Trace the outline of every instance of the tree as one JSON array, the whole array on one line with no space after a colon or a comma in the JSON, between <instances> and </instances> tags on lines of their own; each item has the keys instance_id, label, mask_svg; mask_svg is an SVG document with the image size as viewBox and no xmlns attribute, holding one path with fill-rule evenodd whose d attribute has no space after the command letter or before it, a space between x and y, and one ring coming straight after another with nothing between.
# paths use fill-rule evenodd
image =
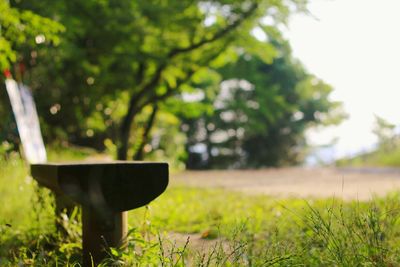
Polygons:
<instances>
[{"instance_id":1,"label":"tree","mask_svg":"<svg viewBox=\"0 0 400 267\"><path fill-rule=\"evenodd\" d=\"M10 6L8 0L0 0L0 69L1 73L5 72L7 76L13 73L15 79L20 80L23 69L23 65L17 64L27 57L27 53L35 50L39 50L58 45L60 40L58 35L65 29L62 25L48 18L43 17L30 11L17 9ZM18 135L17 130L11 110L8 97L5 90L0 90L0 115L2 118L2 124L0 124L0 147L4 141L5 147L12 148L14 147L8 143L18 144ZM0 80L3 88L4 86L4 77L2 74ZM35 52L28 57L34 61Z\"/></svg>"},{"instance_id":2,"label":"tree","mask_svg":"<svg viewBox=\"0 0 400 267\"><path fill-rule=\"evenodd\" d=\"M29 11L25 11L10 7L8 0L0 0L0 14L2 14L0 18L0 70L3 71L11 67L11 65L17 61L18 57L23 56L17 52L24 50L27 46L31 48L36 47L40 44L58 44L59 42L58 34L64 29L60 24L50 19L38 15Z\"/></svg>"},{"instance_id":3,"label":"tree","mask_svg":"<svg viewBox=\"0 0 400 267\"><path fill-rule=\"evenodd\" d=\"M306 1L270 1L260 0L238 1L137 1L119 0L107 1L93 0L81 1L73 0L64 2L48 0L26 2L11 1L13 5L56 19L65 26L66 30L62 37L61 45L56 49L50 49L39 55L36 66L30 66L32 75L30 83L39 99L45 99L38 105L42 112L44 121L53 129L47 128L51 138L61 133L72 142L101 143L106 137L111 137L118 146L118 158L126 160L132 140L131 129L135 128L135 121L144 108L161 102L183 91L193 90L190 85L192 80L198 79L205 69L219 67L234 60L243 51L257 55L264 60L271 60L275 54L271 45L267 42L260 42L251 31L256 27L268 35L273 27L260 24L261 17L269 16L276 24L285 23L288 16L297 9L303 9Z\"/></svg>"},{"instance_id":4,"label":"tree","mask_svg":"<svg viewBox=\"0 0 400 267\"><path fill-rule=\"evenodd\" d=\"M379 116L375 115L375 123L373 129L373 133L377 136L378 140L379 149L381 149L384 151L388 151L393 150L396 146L397 144L396 139L398 139L398 137L395 132L395 130L396 126L393 124L387 121L383 118Z\"/></svg>"},{"instance_id":5,"label":"tree","mask_svg":"<svg viewBox=\"0 0 400 267\"><path fill-rule=\"evenodd\" d=\"M304 136L305 131L308 127L323 124L337 123L343 118L343 114L340 110L340 103L328 100L332 90L330 86L305 71L301 64L292 58L289 45L280 38L273 42L280 56L275 59L272 64L267 64L258 58L245 53L237 62L224 67L219 70L224 80L218 93L204 98L203 102L211 103L215 107L215 112L194 120L186 120L188 137L190 148L202 143L206 148L208 167L249 167L278 166L288 164L295 164L301 162L302 150L306 144Z\"/></svg>"}]
</instances>

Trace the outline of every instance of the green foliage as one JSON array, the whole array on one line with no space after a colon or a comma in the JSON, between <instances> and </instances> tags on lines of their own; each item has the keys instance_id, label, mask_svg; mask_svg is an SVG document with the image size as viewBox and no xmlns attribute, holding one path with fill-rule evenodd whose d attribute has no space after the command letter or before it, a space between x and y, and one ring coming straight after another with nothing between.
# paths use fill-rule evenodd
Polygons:
<instances>
[{"instance_id":1,"label":"green foliage","mask_svg":"<svg viewBox=\"0 0 400 267\"><path fill-rule=\"evenodd\" d=\"M2 21L4 35L12 46L13 52L26 67L27 71L21 79L31 86L36 100L46 144L61 141L117 153L120 159L133 158L142 147L151 148L151 135L163 133L162 143L157 150L147 149L149 159L164 159L173 157L172 161L179 162L186 158L183 148L185 139L189 140L186 148L199 141L192 137L197 129L190 129L185 138L179 131L180 119L206 118L206 125L214 125L202 142L207 142L209 157L215 160L210 165L221 166L220 161L226 165L240 167L247 166L280 165L288 163L297 163L300 159L297 146L304 146L303 131L310 125L334 122L341 117L331 112L340 105L327 100L332 88L303 71L301 66L291 58L290 51L279 30L279 26L286 23L291 14L305 9L306 1L277 1L251 0L244 4L240 1L160 1L156 2L114 1L106 2L97 0L60 2L48 0L36 1L3 1L2 8L8 12ZM219 85L221 80L248 80L255 88L246 92L235 88L230 102L226 101L224 108L216 108L213 103L221 95ZM17 150L16 130L4 90L0 94L1 101L0 114L6 118L6 123L0 127L1 139L13 144ZM153 105L161 109L153 131L146 131ZM203 93L206 101L194 103L182 99L182 94ZM231 124L222 120L221 116L232 112L244 119ZM222 142L211 141L214 132L228 132L229 136ZM304 120L293 121L293 114L304 114ZM38 44L44 40L59 45L53 46ZM213 149L219 153L219 157L212 157L211 153ZM26 30L14 34L21 27ZM263 22L266 16L270 19L268 23ZM43 28L36 32L38 24Z\"/></svg>"},{"instance_id":2,"label":"green foliage","mask_svg":"<svg viewBox=\"0 0 400 267\"><path fill-rule=\"evenodd\" d=\"M268 42L260 42L252 32L256 28L267 36L280 35L275 26L286 22L289 15L293 12L304 10L305 1L275 1L253 0L244 3L240 1L126 1L111 1L107 2L96 0L63 2L47 0L41 1L11 1L11 6L20 12L30 12L58 20L66 29L60 36L60 46L37 50L23 47L19 53L27 56L24 59L29 74L25 78L34 91L41 120L44 125L44 135L47 140L63 139L75 144L105 149L104 140L110 140L118 147L120 158L132 153L140 140L132 138L138 134L131 135L131 130L136 131L146 107L165 100L184 91L189 91L194 89L191 85L201 73L211 73L215 69L236 61L242 53L252 54L270 63L276 55L274 47ZM271 17L274 26L264 26L261 19L266 16Z\"/></svg>"},{"instance_id":3,"label":"green foliage","mask_svg":"<svg viewBox=\"0 0 400 267\"><path fill-rule=\"evenodd\" d=\"M29 11L22 11L12 7L11 8L8 0L0 0L0 13L2 14L0 18L0 69L1 71L11 67L11 64L16 62L18 58L22 56L21 52L25 49L32 49L47 45L51 43L55 45L59 44L60 40L58 34L64 30L64 27L51 19L45 18Z\"/></svg>"},{"instance_id":4,"label":"green foliage","mask_svg":"<svg viewBox=\"0 0 400 267\"><path fill-rule=\"evenodd\" d=\"M237 166L279 165L298 162L298 149L292 148L305 142L302 134L307 125L328 122L327 117L337 104L328 101L328 96L332 88L304 72L301 66L291 58L288 46L284 41L278 26L286 23L292 12L305 11L306 1L279 1L252 0L243 4L242 1L158 1L159 2L111 1L110 3L98 0L57 2L58 1L11 1L3 6L13 11L9 13L22 18L7 28L11 36L17 22L24 23L23 16L30 16L33 30L39 23L46 26L42 29L43 33L27 30L24 34L35 41L32 45L16 45L15 49L28 69L23 79L32 87L38 108L46 143L62 140L73 144L96 148L97 150L118 151L118 158L132 157L145 146L149 159L166 159L171 157L178 169L187 154L183 151L185 139L189 140L188 147L195 141L192 135L197 131L191 129L186 138L178 131L180 122L175 117L190 119L207 116L207 123L215 126L213 131L233 131L245 133L242 138L232 134L225 142L212 144L208 139L209 155L214 147L217 151L225 151L210 165L221 165L219 162ZM235 91L240 101L232 101L224 109L216 109L212 102L220 95L218 86L221 80L240 79L249 81L256 87L252 92ZM155 120L154 129L147 134L151 137L163 136L156 149L151 149L151 138L143 136L147 132L145 128L151 118L149 110L155 104L161 109ZM233 110L248 121L237 120L233 126L219 119L222 114ZM189 103L181 100L181 95L197 92L205 95L206 100L200 103ZM10 123L7 129L0 129L10 143L18 144L15 139L15 125ZM58 46L33 45L38 41L29 36L37 37L45 36L45 40L58 44ZM0 108L0 114L8 114L5 116L12 123L10 108L6 105ZM305 113L305 119L291 123L293 113ZM253 146L262 142L264 148L261 152ZM269 16L270 22L265 24L262 19ZM291 130L290 134L281 134Z\"/></svg>"},{"instance_id":5,"label":"green foliage","mask_svg":"<svg viewBox=\"0 0 400 267\"><path fill-rule=\"evenodd\" d=\"M196 120L187 118L186 122L190 127L187 132L190 146L200 143L207 145L208 167L245 167L278 166L288 164L295 164L301 162L306 144L304 134L308 127L338 123L344 118L340 103L328 100L333 88L305 71L301 64L292 58L290 49L287 43L283 41L274 41L275 49L279 55L272 63L267 64L259 58L248 54L242 55L236 63L225 66L219 70L223 81L220 88L209 88L204 90L214 90L214 94L206 94L202 102L213 107L214 113L205 114Z\"/></svg>"},{"instance_id":6,"label":"green foliage","mask_svg":"<svg viewBox=\"0 0 400 267\"><path fill-rule=\"evenodd\" d=\"M384 119L380 117L375 115L375 124L373 129L373 133L377 136L378 140L379 149L387 151L396 147L396 137L398 140L398 136L396 136L395 131L395 125L390 123Z\"/></svg>"}]
</instances>

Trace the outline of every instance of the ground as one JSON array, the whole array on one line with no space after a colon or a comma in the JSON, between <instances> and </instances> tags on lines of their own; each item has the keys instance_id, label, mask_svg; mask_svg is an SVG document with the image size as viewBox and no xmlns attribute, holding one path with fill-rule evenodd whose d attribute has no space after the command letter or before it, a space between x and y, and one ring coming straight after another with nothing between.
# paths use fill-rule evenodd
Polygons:
<instances>
[{"instance_id":1,"label":"ground","mask_svg":"<svg viewBox=\"0 0 400 267\"><path fill-rule=\"evenodd\" d=\"M130 211L129 216L130 234L127 251L113 251L112 262L122 258L127 266L262 266L268 265L283 266L398 266L400 261L400 171L396 169L323 169L286 168L282 169L210 171L171 173L171 183L165 192L148 206ZM54 233L54 209L48 190L37 188L31 178L27 177L28 169L25 163L19 160L2 163L0 170L0 197L6 205L0 208L0 266L28 265L33 266L66 266L80 260L81 250L81 228L79 220L79 209L70 219L61 221L71 235L65 237ZM374 194L384 196L368 201ZM174 263L182 258L179 264Z\"/></svg>"},{"instance_id":2,"label":"ground","mask_svg":"<svg viewBox=\"0 0 400 267\"><path fill-rule=\"evenodd\" d=\"M199 188L220 188L244 193L253 195L256 194L271 195L278 198L297 197L308 199L313 198L327 198L331 197L342 198L345 200L356 200L365 201L370 200L375 196L383 196L400 188L400 170L388 168L311 168L293 167L291 168L275 168L255 170L222 170L200 171L187 171L171 175L171 187L178 186L185 186ZM168 239L183 247L188 237L190 238L189 248L202 251L214 246L219 240L210 240L202 238L202 233L193 234L175 233L169 233Z\"/></svg>"},{"instance_id":3,"label":"ground","mask_svg":"<svg viewBox=\"0 0 400 267\"><path fill-rule=\"evenodd\" d=\"M304 198L313 197L322 198L334 196L345 199L369 200L374 196L383 196L389 192L400 189L400 170L387 168L383 169L357 169L315 168L302 168L287 168L273 169L251 170L189 171L171 175L171 185L184 185L192 187L220 188L252 194L265 194L280 197L286 197L291 196Z\"/></svg>"}]
</instances>

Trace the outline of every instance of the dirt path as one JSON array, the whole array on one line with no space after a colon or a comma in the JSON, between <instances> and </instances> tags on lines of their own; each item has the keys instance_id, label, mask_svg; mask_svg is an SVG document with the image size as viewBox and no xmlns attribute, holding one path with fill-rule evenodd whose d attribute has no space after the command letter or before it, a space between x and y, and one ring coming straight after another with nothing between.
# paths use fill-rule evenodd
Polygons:
<instances>
[{"instance_id":1,"label":"dirt path","mask_svg":"<svg viewBox=\"0 0 400 267\"><path fill-rule=\"evenodd\" d=\"M171 185L183 185L195 187L217 188L221 188L253 194L265 194L282 197L294 196L299 197L329 197L334 196L346 199L354 199L365 200L369 199L375 195L381 196L393 191L400 189L400 171L393 169L363 169L365 170L344 169L340 170L331 168L319 169L295 168L283 168L279 169L249 170L239 171L228 170L226 171L190 171L172 175L171 180Z\"/></svg>"}]
</instances>

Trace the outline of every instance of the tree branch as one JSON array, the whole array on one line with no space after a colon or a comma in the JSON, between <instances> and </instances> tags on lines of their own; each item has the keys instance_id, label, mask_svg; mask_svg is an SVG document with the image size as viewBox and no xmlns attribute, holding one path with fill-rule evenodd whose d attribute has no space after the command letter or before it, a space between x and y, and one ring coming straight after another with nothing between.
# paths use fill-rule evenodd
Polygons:
<instances>
[{"instance_id":1,"label":"tree branch","mask_svg":"<svg viewBox=\"0 0 400 267\"><path fill-rule=\"evenodd\" d=\"M172 58L180 54L194 50L206 44L211 43L221 38L229 33L239 26L245 19L249 17L254 13L258 6L258 4L257 3L253 3L251 7L245 12L244 12L242 16L231 24L217 32L215 35L210 38L205 38L198 42L190 45L190 46L182 48L176 48L170 51L169 55L168 53L168 58Z\"/></svg>"},{"instance_id":2,"label":"tree branch","mask_svg":"<svg viewBox=\"0 0 400 267\"><path fill-rule=\"evenodd\" d=\"M164 70L168 65L169 61L173 59L176 56L183 53L192 51L206 44L211 43L223 37L241 25L245 19L249 17L254 13L258 6L258 3L253 3L249 9L238 19L226 27L217 32L215 35L210 38L206 38L196 43L184 48L175 48L170 51L167 55L167 60L161 63L157 69L151 80L136 94L132 95L131 100L132 103L134 98L141 98L145 93L153 88L157 83L161 77L161 75Z\"/></svg>"},{"instance_id":3,"label":"tree branch","mask_svg":"<svg viewBox=\"0 0 400 267\"><path fill-rule=\"evenodd\" d=\"M138 69L135 76L136 76L136 82L137 84L141 84L143 82L144 78L145 71L146 67L144 62L141 61L139 64Z\"/></svg>"},{"instance_id":4,"label":"tree branch","mask_svg":"<svg viewBox=\"0 0 400 267\"><path fill-rule=\"evenodd\" d=\"M157 95L155 94L146 101L144 102L139 106L138 107L139 110L147 105L158 102L164 100L175 93L179 91L179 87L183 85L185 83L192 77L195 72L195 70L189 70L185 78L177 80L177 85L174 87L172 87L167 84L167 89L165 93L161 95Z\"/></svg>"},{"instance_id":5,"label":"tree branch","mask_svg":"<svg viewBox=\"0 0 400 267\"><path fill-rule=\"evenodd\" d=\"M136 94L132 95L130 99L129 104L128 110L122 122L120 129L120 142L118 150L118 154L117 156L119 160L126 160L127 156L128 146L130 133L130 129L133 122L133 119L135 115L143 106L138 107L139 100L144 96L147 91L151 91L158 83L161 77L162 72L166 66L166 64L161 64L157 69L151 80L143 86L143 89Z\"/></svg>"}]
</instances>

